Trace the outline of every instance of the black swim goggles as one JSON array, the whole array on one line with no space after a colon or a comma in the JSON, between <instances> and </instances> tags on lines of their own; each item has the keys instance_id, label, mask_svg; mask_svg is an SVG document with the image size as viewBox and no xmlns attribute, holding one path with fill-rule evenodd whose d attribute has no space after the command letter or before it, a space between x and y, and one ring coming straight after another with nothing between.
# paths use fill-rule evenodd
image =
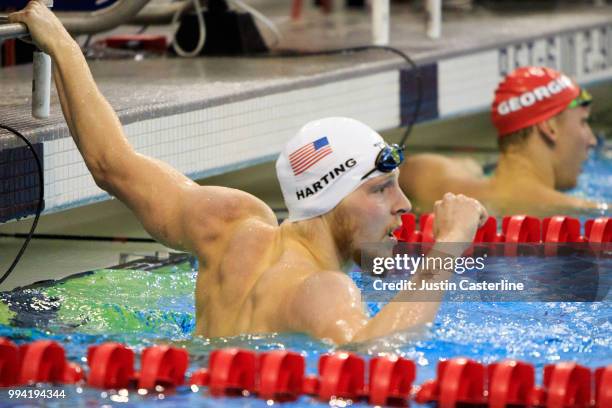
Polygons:
<instances>
[{"instance_id":1,"label":"black swim goggles","mask_svg":"<svg viewBox=\"0 0 612 408\"><path fill-rule=\"evenodd\" d=\"M404 148L396 144L390 145L385 144L382 148L377 157L375 161L375 168L370 171L363 176L361 180L365 179L375 171L379 171L384 173L388 173L394 170L400 166L404 160Z\"/></svg>"}]
</instances>

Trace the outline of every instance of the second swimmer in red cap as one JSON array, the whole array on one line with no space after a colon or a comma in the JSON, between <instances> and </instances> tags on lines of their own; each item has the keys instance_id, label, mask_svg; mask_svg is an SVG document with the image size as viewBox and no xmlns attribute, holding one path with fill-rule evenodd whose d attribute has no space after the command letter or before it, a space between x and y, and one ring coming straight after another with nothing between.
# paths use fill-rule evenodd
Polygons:
<instances>
[{"instance_id":1,"label":"second swimmer in red cap","mask_svg":"<svg viewBox=\"0 0 612 408\"><path fill-rule=\"evenodd\" d=\"M564 194L560 192L574 187L590 148L597 144L589 124L591 96L565 75L552 69L543 67L521 67L509 74L498 86L492 106L492 120L498 132L500 153L497 169L491 178L487 178L467 166L465 162L439 155L429 154L416 155L407 159L401 170L400 184L416 209L424 212L431 211L433 204L447 192L460 193L476 198L487 207L490 213L497 215L508 215L521 213L543 215L589 211L604 208L607 204L600 204Z\"/></svg>"}]
</instances>

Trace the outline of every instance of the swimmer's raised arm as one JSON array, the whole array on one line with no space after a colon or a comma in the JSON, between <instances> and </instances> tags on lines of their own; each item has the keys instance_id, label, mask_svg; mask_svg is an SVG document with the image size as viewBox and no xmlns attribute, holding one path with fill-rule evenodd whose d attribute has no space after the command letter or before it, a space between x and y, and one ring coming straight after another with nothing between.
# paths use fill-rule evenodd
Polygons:
<instances>
[{"instance_id":1,"label":"swimmer's raised arm","mask_svg":"<svg viewBox=\"0 0 612 408\"><path fill-rule=\"evenodd\" d=\"M287 307L283 308L286 314L285 319L289 329L307 333L317 338L328 338L338 344L359 341L363 341L420 326L434 320L444 293L440 291L428 293L428 302L410 298L415 296L408 291L401 292L374 317L369 320L363 309L360 291L350 277L341 272L329 271L311 275L295 289L294 295L287 298ZM435 229L436 243L427 257L459 257L473 240L476 230L489 216L482 205L475 200L461 195L446 194L443 199L435 204L436 225ZM439 282L451 278L451 272L442 270L435 273L418 271L412 281L420 288L420 281Z\"/></svg>"},{"instance_id":2,"label":"swimmer's raised arm","mask_svg":"<svg viewBox=\"0 0 612 408\"><path fill-rule=\"evenodd\" d=\"M10 15L8 21L26 23L34 41L40 49L52 57L56 71L54 76L56 80L62 108L74 140L98 186L117 197L131 208L150 234L168 246L199 253L216 250L214 243L229 230L235 222L248 216L257 216L268 222L275 222L273 213L263 202L244 192L222 187L200 186L165 163L136 153L123 133L122 125L112 107L98 89L79 46L72 38L52 12L39 1L31 1L24 10Z\"/></svg>"}]
</instances>

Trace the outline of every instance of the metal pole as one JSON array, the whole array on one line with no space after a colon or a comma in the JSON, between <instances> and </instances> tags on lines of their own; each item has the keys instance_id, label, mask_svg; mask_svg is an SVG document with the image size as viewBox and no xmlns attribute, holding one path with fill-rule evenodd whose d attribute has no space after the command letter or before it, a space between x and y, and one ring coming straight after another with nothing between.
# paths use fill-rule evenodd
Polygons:
<instances>
[{"instance_id":1,"label":"metal pole","mask_svg":"<svg viewBox=\"0 0 612 408\"><path fill-rule=\"evenodd\" d=\"M390 30L389 12L390 4L390 0L373 0L372 5L372 28L373 44L384 46L389 44Z\"/></svg>"},{"instance_id":2,"label":"metal pole","mask_svg":"<svg viewBox=\"0 0 612 408\"><path fill-rule=\"evenodd\" d=\"M64 26L72 35L89 34L93 34L109 30L121 25L127 23L139 13L147 4L151 0L119 0L111 5L103 9L91 12L78 12L56 13L56 15L60 20ZM17 24L6 24L0 28L0 40L11 38L17 38L27 35L27 31L23 25ZM6 23L6 16L0 16L0 24ZM46 4L52 5L52 1L48 1Z\"/></svg>"},{"instance_id":3,"label":"metal pole","mask_svg":"<svg viewBox=\"0 0 612 408\"><path fill-rule=\"evenodd\" d=\"M32 92L32 117L39 119L44 119L49 117L50 111L51 78L52 64L50 56L36 49L33 54L33 69Z\"/></svg>"},{"instance_id":4,"label":"metal pole","mask_svg":"<svg viewBox=\"0 0 612 408\"><path fill-rule=\"evenodd\" d=\"M426 0L427 26L427 36L432 39L439 39L441 35L442 4L442 0Z\"/></svg>"},{"instance_id":5,"label":"metal pole","mask_svg":"<svg viewBox=\"0 0 612 408\"><path fill-rule=\"evenodd\" d=\"M44 119L49 117L50 109L51 75L51 57L39 50L35 50L33 54L33 68L32 91L32 117L39 119ZM0 40L23 37L29 35L26 25L20 23L18 24L6 24L0 25ZM53 5L53 0L45 0L45 5L51 8ZM1 22L6 22L8 17L2 16Z\"/></svg>"},{"instance_id":6,"label":"metal pole","mask_svg":"<svg viewBox=\"0 0 612 408\"><path fill-rule=\"evenodd\" d=\"M27 28L24 24L18 23L20 24L1 24L7 20L5 16L0 16L0 41L12 38L18 38L26 36L29 34Z\"/></svg>"}]
</instances>

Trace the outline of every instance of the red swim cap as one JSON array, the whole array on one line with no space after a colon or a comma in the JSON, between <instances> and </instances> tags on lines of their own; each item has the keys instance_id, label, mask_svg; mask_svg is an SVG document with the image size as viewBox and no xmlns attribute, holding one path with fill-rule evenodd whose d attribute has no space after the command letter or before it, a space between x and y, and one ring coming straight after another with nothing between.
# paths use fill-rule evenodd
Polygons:
<instances>
[{"instance_id":1,"label":"red swim cap","mask_svg":"<svg viewBox=\"0 0 612 408\"><path fill-rule=\"evenodd\" d=\"M580 87L565 75L555 70L545 67L522 67L515 70L504 78L495 91L495 98L492 105L492 121L497 130L500 137L507 135L524 128L537 124L554 116L566 109L571 102L580 94Z\"/></svg>"}]
</instances>

